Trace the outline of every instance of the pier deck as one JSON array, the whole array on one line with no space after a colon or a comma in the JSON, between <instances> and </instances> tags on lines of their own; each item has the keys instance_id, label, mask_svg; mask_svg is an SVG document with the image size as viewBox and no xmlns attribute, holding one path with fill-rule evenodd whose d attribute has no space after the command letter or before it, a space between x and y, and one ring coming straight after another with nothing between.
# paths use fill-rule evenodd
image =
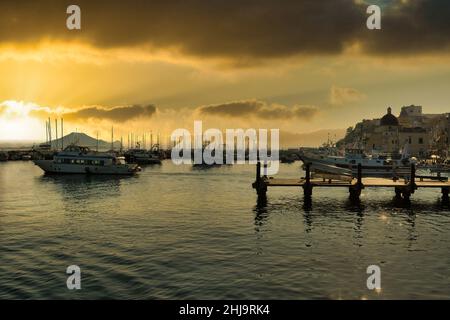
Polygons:
<instances>
[{"instance_id":1,"label":"pier deck","mask_svg":"<svg viewBox=\"0 0 450 320\"><path fill-rule=\"evenodd\" d=\"M365 187L404 187L408 185L403 179L395 181L385 178L362 178L362 182ZM269 187L303 187L306 182L306 178L294 179L267 178L263 182ZM356 177L350 181L331 180L331 181L318 178L312 178L310 181L313 187L347 187L354 186L358 183ZM440 181L423 179L422 181L415 181L417 188L441 188L450 187L450 183L445 181Z\"/></svg>"},{"instance_id":2,"label":"pier deck","mask_svg":"<svg viewBox=\"0 0 450 320\"><path fill-rule=\"evenodd\" d=\"M313 189L317 187L342 188L348 188L350 194L350 198L355 200L359 199L362 190L366 188L394 188L396 197L408 200L415 191L420 188L437 188L441 189L443 201L449 202L450 183L446 177L426 176L420 176L416 175L415 166L411 164L411 171L409 176L405 179L398 179L363 177L363 173L360 164L358 167L357 177L328 174L317 175L313 176L310 171L310 164L305 164L305 177L296 179L285 179L263 176L261 176L261 165L258 161L256 172L256 181L252 184L253 188L257 190L258 197L265 197L269 187L299 187L303 189L305 198L311 198Z\"/></svg>"}]
</instances>

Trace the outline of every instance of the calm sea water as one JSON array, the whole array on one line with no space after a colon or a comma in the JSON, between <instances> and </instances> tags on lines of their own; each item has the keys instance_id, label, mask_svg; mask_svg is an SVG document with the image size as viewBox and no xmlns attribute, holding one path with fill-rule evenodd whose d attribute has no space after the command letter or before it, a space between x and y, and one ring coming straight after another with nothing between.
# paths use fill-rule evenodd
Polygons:
<instances>
[{"instance_id":1,"label":"calm sea water","mask_svg":"<svg viewBox=\"0 0 450 320\"><path fill-rule=\"evenodd\" d=\"M254 166L227 166L204 170L174 165L168 160L160 166L147 166L139 176L122 178L91 176L44 176L41 170L30 162L0 163L0 298L27 299L117 298L134 299L296 299L326 298L337 299L450 298L450 209L440 202L440 190L417 190L409 206L395 203L391 189L364 190L360 205L349 203L346 190L315 189L311 206L304 206L302 192L296 188L269 189L267 205L258 206L251 183L254 179ZM381 266L381 292L369 291L366 286L366 267L373 264ZM66 288L66 267L73 264L80 266L82 274L82 289L70 291ZM280 177L300 176L300 163L281 165Z\"/></svg>"}]
</instances>

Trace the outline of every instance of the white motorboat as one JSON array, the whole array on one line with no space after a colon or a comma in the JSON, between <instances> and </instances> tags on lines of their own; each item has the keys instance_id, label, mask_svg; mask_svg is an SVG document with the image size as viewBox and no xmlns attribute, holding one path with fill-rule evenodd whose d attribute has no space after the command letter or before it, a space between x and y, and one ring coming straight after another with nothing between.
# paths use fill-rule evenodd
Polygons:
<instances>
[{"instance_id":1,"label":"white motorboat","mask_svg":"<svg viewBox=\"0 0 450 320\"><path fill-rule=\"evenodd\" d=\"M411 160L408 158L395 159L384 157L373 158L364 154L363 150L357 149L347 149L344 156L334 156L301 152L300 157L305 164L309 163L312 170L328 173L350 175L356 176L359 163L361 164L362 174L364 176L377 177L400 177L409 176L411 171Z\"/></svg>"},{"instance_id":2,"label":"white motorboat","mask_svg":"<svg viewBox=\"0 0 450 320\"><path fill-rule=\"evenodd\" d=\"M106 153L99 153L90 151L88 147L71 145L55 155L52 160L35 160L34 163L47 173L58 174L66 174L70 173L83 174L99 174L122 175L131 175L141 170L137 164L127 164L124 157L121 157Z\"/></svg>"}]
</instances>

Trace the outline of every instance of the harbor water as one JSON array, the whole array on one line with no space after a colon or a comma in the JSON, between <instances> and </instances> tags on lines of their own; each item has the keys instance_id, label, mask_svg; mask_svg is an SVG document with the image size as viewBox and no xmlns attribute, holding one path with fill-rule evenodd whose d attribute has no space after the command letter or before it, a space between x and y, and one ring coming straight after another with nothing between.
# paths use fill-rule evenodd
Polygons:
<instances>
[{"instance_id":1,"label":"harbor water","mask_svg":"<svg viewBox=\"0 0 450 320\"><path fill-rule=\"evenodd\" d=\"M117 177L74 175L47 176L31 162L0 162L0 299L240 299L413 299L450 299L450 208L441 202L440 189L420 189L412 196L410 205L395 201L393 189L363 189L360 204L348 201L348 190L320 188L314 190L312 204L304 205L302 191L297 188L269 188L267 204L257 204L255 192L251 187L255 174L255 167L250 165L223 166L206 169L178 166L167 160L162 165L148 166L136 177ZM66 269L70 264L81 267L81 290L68 290ZM367 288L367 268L377 264L381 270L381 290L373 291ZM301 175L300 162L281 165L279 177L293 178Z\"/></svg>"}]
</instances>

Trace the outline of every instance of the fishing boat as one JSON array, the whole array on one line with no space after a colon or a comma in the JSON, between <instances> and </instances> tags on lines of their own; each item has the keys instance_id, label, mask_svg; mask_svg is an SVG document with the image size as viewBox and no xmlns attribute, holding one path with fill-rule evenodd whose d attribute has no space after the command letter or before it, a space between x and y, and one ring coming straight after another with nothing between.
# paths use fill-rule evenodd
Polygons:
<instances>
[{"instance_id":1,"label":"fishing boat","mask_svg":"<svg viewBox=\"0 0 450 320\"><path fill-rule=\"evenodd\" d=\"M366 155L361 149L347 149L344 156L333 156L329 155L308 153L304 151L300 153L300 157L304 164L309 163L312 170L320 172L344 175L350 175L355 176L357 173L358 165L361 165L363 176L370 177L402 177L407 176L410 174L412 159L405 157L396 158L384 156L374 157Z\"/></svg>"},{"instance_id":2,"label":"fishing boat","mask_svg":"<svg viewBox=\"0 0 450 320\"><path fill-rule=\"evenodd\" d=\"M71 173L80 174L98 174L121 175L133 175L141 169L137 164L127 164L124 157L122 157L107 153L100 153L91 151L88 147L74 145L70 145L63 150L63 151L56 153L52 160L34 160L34 163L47 173L56 174L67 174Z\"/></svg>"}]
</instances>

